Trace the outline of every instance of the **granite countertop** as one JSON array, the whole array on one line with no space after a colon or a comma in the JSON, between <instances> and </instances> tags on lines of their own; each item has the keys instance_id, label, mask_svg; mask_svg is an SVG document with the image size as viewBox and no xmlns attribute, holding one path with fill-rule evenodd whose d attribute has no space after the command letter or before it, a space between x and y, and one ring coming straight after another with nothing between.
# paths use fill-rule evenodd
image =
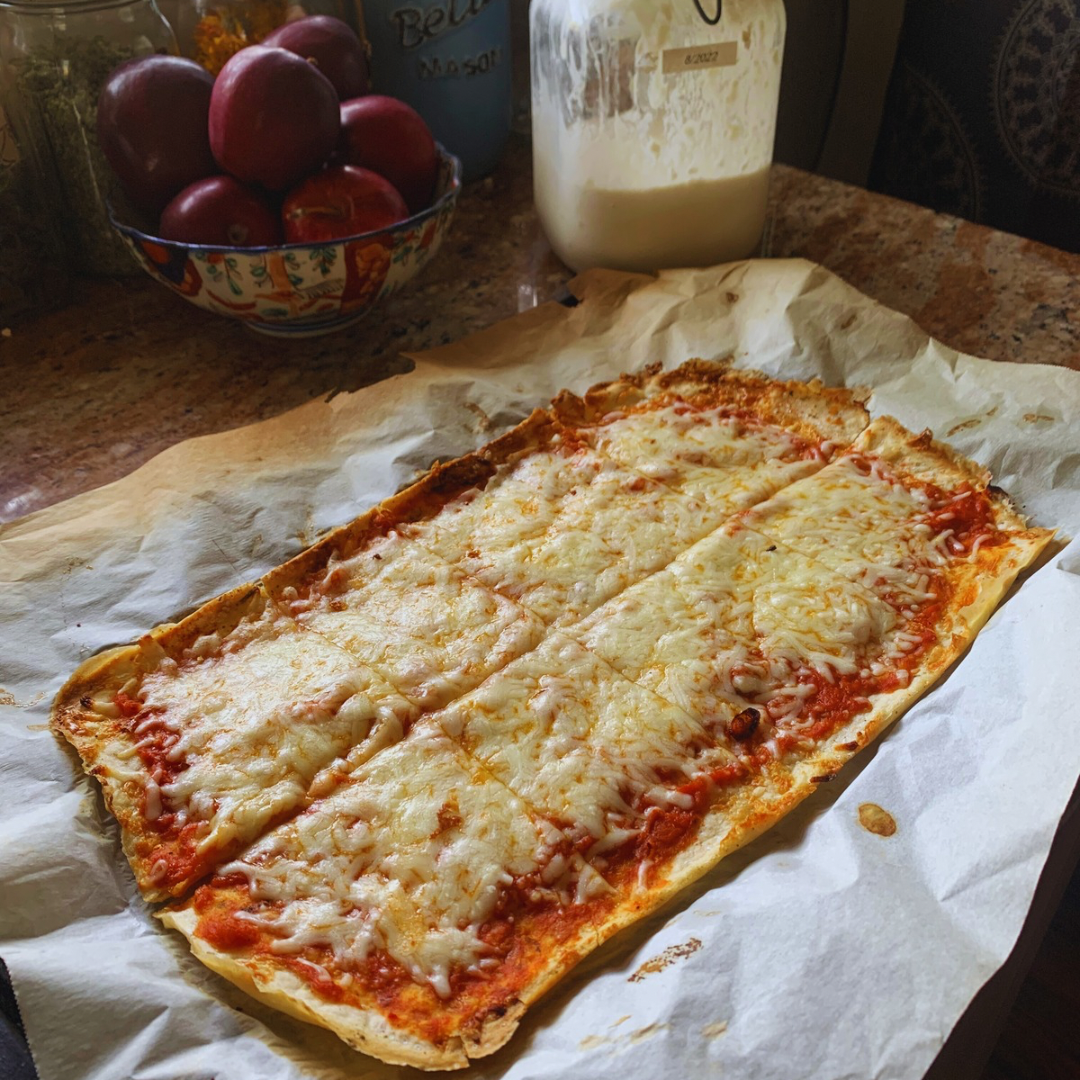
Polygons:
<instances>
[{"instance_id":1,"label":"granite countertop","mask_svg":"<svg viewBox=\"0 0 1080 1080\"><path fill-rule=\"evenodd\" d=\"M81 281L73 305L0 336L0 369L5 389L0 404L0 521L12 519L124 475L166 447L190 436L232 428L280 413L314 397L351 390L409 368L399 354L445 343L558 294L571 275L546 246L532 206L529 148L518 138L495 176L466 190L443 251L412 285L354 327L323 338L277 342L195 308L143 275L122 281ZM821 263L875 299L914 317L926 330L957 349L996 359L1080 366L1080 258L784 166L775 167L765 250L775 256L802 256Z\"/></svg>"},{"instance_id":2,"label":"granite countertop","mask_svg":"<svg viewBox=\"0 0 1080 1080\"><path fill-rule=\"evenodd\" d=\"M349 391L409 368L399 353L442 344L560 294L571 275L548 250L532 208L529 146L519 138L494 176L464 191L445 249L413 284L365 320L344 331L318 339L286 341L265 338L192 307L143 275L123 281L82 281L69 308L0 333L0 462L0 523L121 477L179 440L261 420L319 396ZM765 254L804 257L821 263L873 298L912 317L936 337L957 349L998 360L1080 366L1080 257L783 166L774 169ZM1080 984L1080 946L1066 931L1080 913L1080 875L1076 876L1047 936L1047 926L1065 885L1044 875L1034 911L1013 960L984 989L977 1003L996 987L988 1008L1005 1014L1034 956L1033 965L983 1080L1025 1074L1040 1060L1054 1076L1074 1058L1078 1040L1068 1005ZM961 1042L958 1059L943 1053L931 1076L970 1075L969 1052ZM985 1056L989 1012L973 1007L963 1021ZM1071 841L1058 878L1066 878L1077 857L1077 845Z\"/></svg>"}]
</instances>

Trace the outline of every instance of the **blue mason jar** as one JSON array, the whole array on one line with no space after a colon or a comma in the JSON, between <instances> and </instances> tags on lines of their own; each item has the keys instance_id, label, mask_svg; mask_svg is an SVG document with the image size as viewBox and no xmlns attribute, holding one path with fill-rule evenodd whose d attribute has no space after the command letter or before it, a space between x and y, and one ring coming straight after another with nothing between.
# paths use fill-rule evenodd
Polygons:
<instances>
[{"instance_id":1,"label":"blue mason jar","mask_svg":"<svg viewBox=\"0 0 1080 1080\"><path fill-rule=\"evenodd\" d=\"M483 177L495 167L505 147L511 124L512 85L509 0L363 0L364 22L372 50L372 81L374 91L404 100L419 112L437 140L462 160L465 181Z\"/></svg>"}]
</instances>

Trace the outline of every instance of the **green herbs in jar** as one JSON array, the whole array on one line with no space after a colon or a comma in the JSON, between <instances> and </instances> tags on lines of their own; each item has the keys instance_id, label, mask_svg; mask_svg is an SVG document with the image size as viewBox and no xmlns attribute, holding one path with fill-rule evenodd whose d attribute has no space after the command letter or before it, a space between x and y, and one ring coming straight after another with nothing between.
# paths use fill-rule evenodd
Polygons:
<instances>
[{"instance_id":1,"label":"green herbs in jar","mask_svg":"<svg viewBox=\"0 0 1080 1080\"><path fill-rule=\"evenodd\" d=\"M109 73L121 62L150 49L148 41L142 50L97 36L42 45L14 61L19 103L34 137L47 143L42 149L53 162L60 205L55 208L60 217L64 241L76 269L93 274L114 275L138 273L137 266L109 222L106 203L110 202L120 216L132 221L130 209L100 149L96 132L97 97Z\"/></svg>"}]
</instances>

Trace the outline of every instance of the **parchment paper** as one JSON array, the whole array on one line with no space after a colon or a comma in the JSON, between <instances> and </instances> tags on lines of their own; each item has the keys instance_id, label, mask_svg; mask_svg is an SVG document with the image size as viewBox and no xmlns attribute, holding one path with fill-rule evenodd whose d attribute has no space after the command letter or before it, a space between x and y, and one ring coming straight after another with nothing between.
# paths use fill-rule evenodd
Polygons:
<instances>
[{"instance_id":1,"label":"parchment paper","mask_svg":"<svg viewBox=\"0 0 1080 1080\"><path fill-rule=\"evenodd\" d=\"M192 440L167 451L124 480L20 520L0 530L0 599L5 699L0 759L0 939L42 1078L383 1078L410 1075L350 1051L332 1035L265 1009L194 962L181 938L160 928L139 897L98 791L44 727L53 694L77 663L264 571L388 494L432 461L479 445L566 385L576 390L647 363L734 354L738 366L874 388L871 410L935 432L989 467L1038 524L1058 526L1066 539L1080 532L1080 375L1059 368L996 364L957 354L823 270L806 262L759 262L651 278L596 272L573 282L578 307L543 306L451 346L415 357L415 372L233 432ZM974 993L1006 958L1019 932L1055 829L1080 773L1075 704L1080 696L1080 544L1056 552L1008 598L961 663L879 743L765 837L726 861L664 912L606 945L532 1011L509 1046L472 1069L476 1077L556 1078L795 1077L826 1080L920 1077ZM898 831L887 839L860 828L857 807L875 802L894 815Z\"/></svg>"}]
</instances>

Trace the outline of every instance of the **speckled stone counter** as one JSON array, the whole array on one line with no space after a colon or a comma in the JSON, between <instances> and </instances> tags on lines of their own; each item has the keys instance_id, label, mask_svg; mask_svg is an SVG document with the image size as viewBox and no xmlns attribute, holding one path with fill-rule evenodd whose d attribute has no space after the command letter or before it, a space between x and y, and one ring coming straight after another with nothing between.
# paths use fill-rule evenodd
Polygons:
<instances>
[{"instance_id":1,"label":"speckled stone counter","mask_svg":"<svg viewBox=\"0 0 1080 1080\"><path fill-rule=\"evenodd\" d=\"M444 343L557 295L571 275L549 252L532 209L528 145L517 141L495 176L466 190L442 253L412 285L357 325L328 337L281 343L192 307L146 277L81 283L72 306L0 336L0 522L118 478L177 440L261 420L320 395L349 391L408 368L399 354ZM788 168L775 168L766 254L806 257L822 263L869 295L913 317L932 333L956 348L995 359L1080 365L1080 258Z\"/></svg>"}]
</instances>

